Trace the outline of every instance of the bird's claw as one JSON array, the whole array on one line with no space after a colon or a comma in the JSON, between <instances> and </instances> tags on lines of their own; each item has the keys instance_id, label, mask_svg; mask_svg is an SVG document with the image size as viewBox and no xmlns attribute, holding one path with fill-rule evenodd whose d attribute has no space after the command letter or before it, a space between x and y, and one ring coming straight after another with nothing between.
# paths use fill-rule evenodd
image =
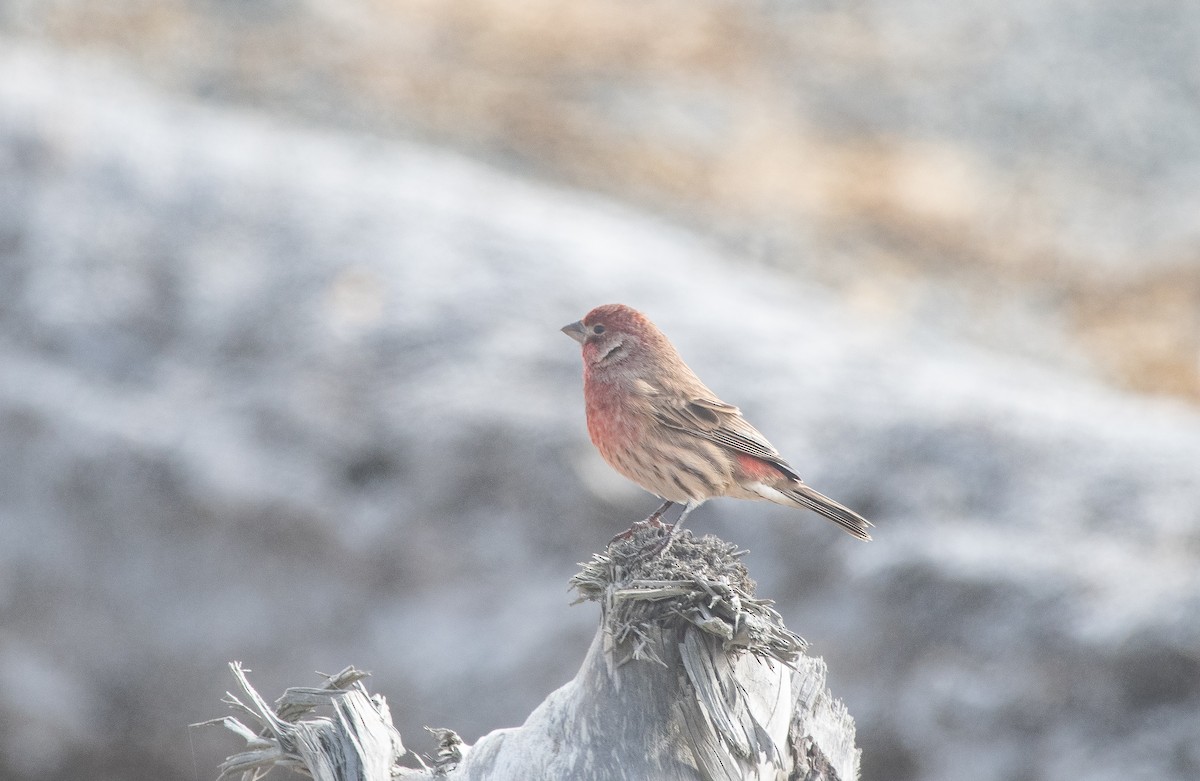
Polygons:
<instances>
[{"instance_id":1,"label":"bird's claw","mask_svg":"<svg viewBox=\"0 0 1200 781\"><path fill-rule=\"evenodd\" d=\"M639 532L649 528L661 529L660 533L642 546L632 558L636 561L646 561L661 555L669 548L676 536L674 524L664 524L659 519L649 518L635 523L627 530L615 536L609 544L630 539Z\"/></svg>"},{"instance_id":2,"label":"bird's claw","mask_svg":"<svg viewBox=\"0 0 1200 781\"><path fill-rule=\"evenodd\" d=\"M663 555L669 548L675 538L675 526L671 524L665 524L659 523L658 526L666 531L658 537L651 541L640 550L636 557L638 560L645 561Z\"/></svg>"},{"instance_id":3,"label":"bird's claw","mask_svg":"<svg viewBox=\"0 0 1200 781\"><path fill-rule=\"evenodd\" d=\"M636 522L628 529L615 535L609 542L610 545L619 541L626 541L632 538L636 534L641 531L648 528L662 528L665 526L658 517L651 516L649 518Z\"/></svg>"},{"instance_id":4,"label":"bird's claw","mask_svg":"<svg viewBox=\"0 0 1200 781\"><path fill-rule=\"evenodd\" d=\"M660 520L670 503L666 503L644 520L633 523L629 529L614 536L609 542L610 545L616 542L629 540L637 533L647 528L665 528L669 533L673 530L674 526L669 524L665 524Z\"/></svg>"}]
</instances>

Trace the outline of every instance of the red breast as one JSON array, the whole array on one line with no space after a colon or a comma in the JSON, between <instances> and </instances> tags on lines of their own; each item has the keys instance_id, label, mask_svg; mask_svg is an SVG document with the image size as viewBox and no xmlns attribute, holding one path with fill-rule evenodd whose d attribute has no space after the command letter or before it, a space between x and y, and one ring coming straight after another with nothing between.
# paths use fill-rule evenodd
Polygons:
<instances>
[{"instance_id":1,"label":"red breast","mask_svg":"<svg viewBox=\"0 0 1200 781\"><path fill-rule=\"evenodd\" d=\"M613 384L595 380L586 372L584 383L587 429L593 443L609 463L617 465L624 460L624 455L640 436L642 427L641 422L629 407L623 391Z\"/></svg>"}]
</instances>

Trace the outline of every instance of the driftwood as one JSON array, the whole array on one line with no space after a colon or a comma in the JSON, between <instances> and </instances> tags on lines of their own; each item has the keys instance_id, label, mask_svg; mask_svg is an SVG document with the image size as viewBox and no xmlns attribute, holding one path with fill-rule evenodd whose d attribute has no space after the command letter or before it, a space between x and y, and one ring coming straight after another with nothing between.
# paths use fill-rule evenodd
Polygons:
<instances>
[{"instance_id":1,"label":"driftwood","mask_svg":"<svg viewBox=\"0 0 1200 781\"><path fill-rule=\"evenodd\" d=\"M603 618L577 677L547 697L521 727L493 731L468 747L452 730L432 730L439 743L438 755L425 761L405 751L382 696L370 697L353 667L328 678L324 688L290 688L272 709L253 689L239 664L232 665L248 703L230 694L227 703L257 724L253 729L234 716L218 721L247 740L247 750L231 757L221 766L221 777L240 774L247 781L278 765L299 769L322 781L447 778L451 781L525 779L729 781L747 779L852 781L858 777L859 753L851 717L826 689L824 662L804 655L805 641L787 629L769 601L758 599L736 548L711 536L695 539L686 531L662 555L648 556L663 530L648 526L593 557L571 581L580 599L601 602ZM330 716L315 713L323 705Z\"/></svg>"}]
</instances>

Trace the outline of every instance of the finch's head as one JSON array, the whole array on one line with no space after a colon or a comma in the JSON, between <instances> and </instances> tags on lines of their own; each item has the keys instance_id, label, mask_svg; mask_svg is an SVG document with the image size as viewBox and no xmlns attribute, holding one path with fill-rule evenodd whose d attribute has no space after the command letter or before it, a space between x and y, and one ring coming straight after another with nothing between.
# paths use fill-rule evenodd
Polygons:
<instances>
[{"instance_id":1,"label":"finch's head","mask_svg":"<svg viewBox=\"0 0 1200 781\"><path fill-rule=\"evenodd\" d=\"M663 349L671 349L664 334L640 312L621 304L608 304L594 308L581 320L562 327L562 331L581 344L585 365L597 369L626 365Z\"/></svg>"}]
</instances>

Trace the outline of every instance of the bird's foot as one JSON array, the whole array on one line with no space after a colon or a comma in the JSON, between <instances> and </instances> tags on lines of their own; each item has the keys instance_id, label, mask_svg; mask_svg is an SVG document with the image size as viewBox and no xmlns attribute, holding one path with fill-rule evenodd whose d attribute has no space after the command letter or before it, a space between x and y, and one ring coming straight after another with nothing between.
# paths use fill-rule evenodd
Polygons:
<instances>
[{"instance_id":1,"label":"bird's foot","mask_svg":"<svg viewBox=\"0 0 1200 781\"><path fill-rule=\"evenodd\" d=\"M669 530L674 527L662 523L661 519L666 510L671 506L670 502L665 503L644 520L636 522L627 530L616 535L609 541L610 545L618 541L623 541L631 539L636 533L647 528L666 528Z\"/></svg>"},{"instance_id":2,"label":"bird's foot","mask_svg":"<svg viewBox=\"0 0 1200 781\"><path fill-rule=\"evenodd\" d=\"M660 522L655 525L664 530L660 535L646 544L638 553L636 557L638 560L645 561L665 554L668 549L677 536L674 524L664 524Z\"/></svg>"},{"instance_id":3,"label":"bird's foot","mask_svg":"<svg viewBox=\"0 0 1200 781\"><path fill-rule=\"evenodd\" d=\"M619 541L626 541L630 539L639 531L648 526L648 520L644 520L633 523L628 529L613 536L607 544L611 545Z\"/></svg>"},{"instance_id":4,"label":"bird's foot","mask_svg":"<svg viewBox=\"0 0 1200 781\"><path fill-rule=\"evenodd\" d=\"M630 539L639 532L648 528L661 528L665 526L658 517L653 516L636 522L628 529L614 536L609 542L610 545L619 541L626 541Z\"/></svg>"},{"instance_id":5,"label":"bird's foot","mask_svg":"<svg viewBox=\"0 0 1200 781\"><path fill-rule=\"evenodd\" d=\"M670 506L672 503L665 503L643 521L639 523L643 524L642 528L648 526L657 528L665 526L661 521L662 516Z\"/></svg>"}]
</instances>

